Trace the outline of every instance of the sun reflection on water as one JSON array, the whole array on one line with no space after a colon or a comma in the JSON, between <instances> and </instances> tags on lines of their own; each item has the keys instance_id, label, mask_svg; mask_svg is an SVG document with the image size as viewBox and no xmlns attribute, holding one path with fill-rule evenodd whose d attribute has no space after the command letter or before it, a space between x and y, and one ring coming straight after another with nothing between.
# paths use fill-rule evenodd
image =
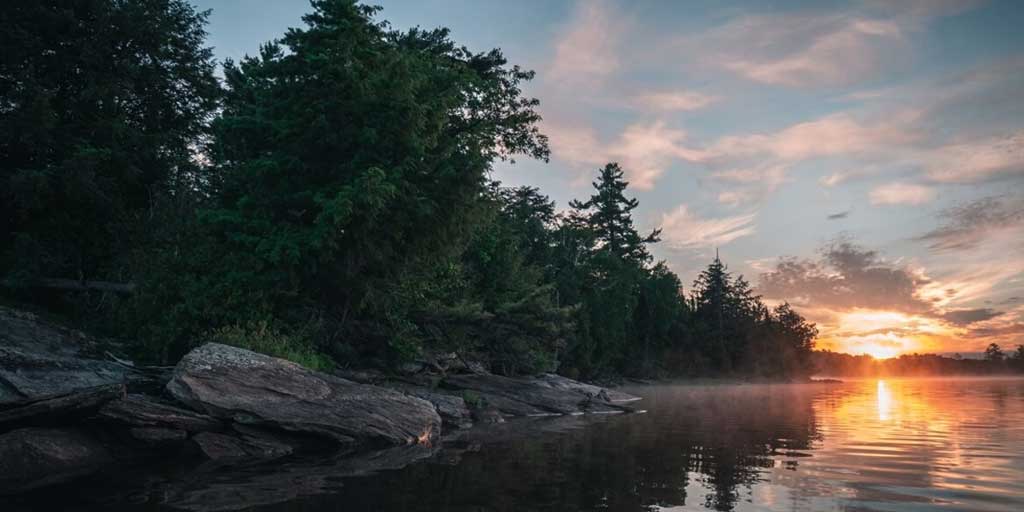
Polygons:
<instances>
[{"instance_id":1,"label":"sun reflection on water","mask_svg":"<svg viewBox=\"0 0 1024 512\"><path fill-rule=\"evenodd\" d=\"M878 380L876 396L878 417L880 421L889 421L891 418L892 407L893 403L892 394L885 380Z\"/></svg>"}]
</instances>

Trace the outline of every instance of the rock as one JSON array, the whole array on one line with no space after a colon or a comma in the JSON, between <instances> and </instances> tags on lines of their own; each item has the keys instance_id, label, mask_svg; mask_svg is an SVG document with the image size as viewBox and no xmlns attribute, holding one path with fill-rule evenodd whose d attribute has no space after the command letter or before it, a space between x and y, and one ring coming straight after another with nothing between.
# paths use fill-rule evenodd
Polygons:
<instances>
[{"instance_id":1,"label":"rock","mask_svg":"<svg viewBox=\"0 0 1024 512\"><path fill-rule=\"evenodd\" d=\"M292 449L289 445L275 442L269 439L246 436L239 437L210 432L204 432L196 435L192 439L206 456L213 460L225 462L231 461L261 459L266 460L275 459L292 454Z\"/></svg>"},{"instance_id":2,"label":"rock","mask_svg":"<svg viewBox=\"0 0 1024 512\"><path fill-rule=\"evenodd\" d=\"M383 373L378 370L372 369L337 369L333 371L334 375L341 378L363 384L378 384L386 381L387 377Z\"/></svg>"},{"instance_id":3,"label":"rock","mask_svg":"<svg viewBox=\"0 0 1024 512\"><path fill-rule=\"evenodd\" d=\"M389 386L408 395L428 401L434 406L441 418L444 425L455 428L467 428L472 426L472 417L465 401L462 397L438 391L434 391L423 387L394 383Z\"/></svg>"},{"instance_id":4,"label":"rock","mask_svg":"<svg viewBox=\"0 0 1024 512\"><path fill-rule=\"evenodd\" d=\"M37 422L43 420L50 420L75 414L79 414L97 409L105 403L124 395L125 389L124 384L110 384L45 398L5 404L6 410L0 411L0 429L7 425L21 423Z\"/></svg>"},{"instance_id":5,"label":"rock","mask_svg":"<svg viewBox=\"0 0 1024 512\"><path fill-rule=\"evenodd\" d=\"M219 431L223 429L223 424L220 420L167 404L161 403L152 398L141 395L129 395L121 399L110 401L100 409L97 416L102 419L140 427L154 427L191 432Z\"/></svg>"},{"instance_id":6,"label":"rock","mask_svg":"<svg viewBox=\"0 0 1024 512\"><path fill-rule=\"evenodd\" d=\"M0 435L0 494L12 494L67 481L90 474L111 463L112 459L106 449L94 439L77 430L68 429L26 428Z\"/></svg>"},{"instance_id":7,"label":"rock","mask_svg":"<svg viewBox=\"0 0 1024 512\"><path fill-rule=\"evenodd\" d=\"M440 434L441 418L430 403L394 390L357 383L304 368L291 362L220 344L209 343L191 351L179 362L167 387L172 396L193 409L217 418L227 419L240 423L321 436L343 444L376 445L400 445L431 442Z\"/></svg>"},{"instance_id":8,"label":"rock","mask_svg":"<svg viewBox=\"0 0 1024 512\"><path fill-rule=\"evenodd\" d=\"M479 423L488 424L504 423L505 420L501 413L497 408L491 407L485 407L487 408L473 409L472 416L473 420Z\"/></svg>"},{"instance_id":9,"label":"rock","mask_svg":"<svg viewBox=\"0 0 1024 512\"><path fill-rule=\"evenodd\" d=\"M188 433L183 430L155 427L130 428L130 435L135 439L141 441L146 444L159 446L178 443L187 439Z\"/></svg>"},{"instance_id":10,"label":"rock","mask_svg":"<svg viewBox=\"0 0 1024 512\"><path fill-rule=\"evenodd\" d=\"M36 315L0 306L0 405L66 394L82 389L125 382L130 370L123 365L93 357L100 352L97 341L78 331L63 328L41 320Z\"/></svg>"},{"instance_id":11,"label":"rock","mask_svg":"<svg viewBox=\"0 0 1024 512\"><path fill-rule=\"evenodd\" d=\"M581 383L559 376L545 375L538 377L506 377L489 375L454 375L446 377L442 382L442 386L452 389L472 392L480 398L481 406L496 409L504 416L531 416L589 413L629 412L634 409L612 400L611 393L606 389ZM631 401L631 396L616 392L615 398L621 401Z\"/></svg>"},{"instance_id":12,"label":"rock","mask_svg":"<svg viewBox=\"0 0 1024 512\"><path fill-rule=\"evenodd\" d=\"M640 400L642 398L615 390L580 382L552 373L546 373L532 378L536 384L549 387L553 389L571 391L581 393L586 395L598 397L605 401L616 403L626 403Z\"/></svg>"}]
</instances>

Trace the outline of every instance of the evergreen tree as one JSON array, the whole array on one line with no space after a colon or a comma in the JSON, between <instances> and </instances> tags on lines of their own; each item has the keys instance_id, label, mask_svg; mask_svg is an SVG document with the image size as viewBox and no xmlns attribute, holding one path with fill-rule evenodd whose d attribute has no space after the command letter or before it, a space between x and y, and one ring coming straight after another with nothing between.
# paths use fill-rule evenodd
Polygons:
<instances>
[{"instance_id":1,"label":"evergreen tree","mask_svg":"<svg viewBox=\"0 0 1024 512\"><path fill-rule=\"evenodd\" d=\"M638 200L634 198L626 198L624 194L628 184L623 178L624 173L617 163L610 163L600 170L598 180L592 184L596 191L586 202L573 201L569 204L574 209L573 216L592 232L601 249L607 250L613 257L643 265L651 260L645 245L659 241L660 230L655 230L646 236L641 236L634 227L631 213L638 205Z\"/></svg>"},{"instance_id":2,"label":"evergreen tree","mask_svg":"<svg viewBox=\"0 0 1024 512\"><path fill-rule=\"evenodd\" d=\"M197 167L191 164L192 151L201 144L219 94L211 50L204 46L207 13L195 11L185 0L93 0L78 2L42 0L27 2L5 2L0 9L0 160L0 273L9 282L25 282L40 277L131 280L122 271L120 258L132 252L132 221L153 205L155 200L183 187L195 187Z\"/></svg>"},{"instance_id":3,"label":"evergreen tree","mask_svg":"<svg viewBox=\"0 0 1024 512\"><path fill-rule=\"evenodd\" d=\"M264 44L258 56L225 65L226 94L222 116L215 122L214 163L222 175L217 208L204 212L203 219L234 259L225 258L231 293L253 303L237 312L262 310L291 325L312 317L326 321L325 338L358 341L362 349L383 353L388 345L409 354L415 323L411 315L418 306L416 295L432 285L407 282L438 275L464 251L480 219L480 199L486 188L486 176L494 159L523 155L547 158L546 140L537 130L536 100L521 97L520 85L534 74L507 65L499 50L477 54L453 43L445 30L396 32L371 19L378 10L347 0L315 0L304 29L291 29L279 42Z\"/></svg>"}]
</instances>

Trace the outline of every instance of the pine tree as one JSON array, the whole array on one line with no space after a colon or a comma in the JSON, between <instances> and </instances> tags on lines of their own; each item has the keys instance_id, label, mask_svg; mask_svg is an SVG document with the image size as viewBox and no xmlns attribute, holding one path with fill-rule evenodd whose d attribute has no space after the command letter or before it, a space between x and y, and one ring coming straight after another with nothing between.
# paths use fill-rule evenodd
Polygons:
<instances>
[{"instance_id":1,"label":"pine tree","mask_svg":"<svg viewBox=\"0 0 1024 512\"><path fill-rule=\"evenodd\" d=\"M647 244L659 242L660 230L655 230L645 237L640 235L635 229L631 213L638 205L638 200L627 198L624 193L629 183L623 179L624 172L617 163L610 163L600 170L599 180L592 184L596 191L586 202L575 201L569 202L573 210L573 219L590 230L598 243L615 257L642 265L648 263L651 257L646 248Z\"/></svg>"}]
</instances>

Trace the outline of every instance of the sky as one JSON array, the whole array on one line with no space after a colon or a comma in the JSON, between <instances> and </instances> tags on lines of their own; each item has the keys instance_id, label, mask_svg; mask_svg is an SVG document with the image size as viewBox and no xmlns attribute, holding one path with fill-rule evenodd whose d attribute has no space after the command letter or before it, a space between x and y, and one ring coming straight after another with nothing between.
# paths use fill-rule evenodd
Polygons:
<instances>
[{"instance_id":1,"label":"sky","mask_svg":"<svg viewBox=\"0 0 1024 512\"><path fill-rule=\"evenodd\" d=\"M596 169L613 160L624 166L632 194L641 201L633 219L641 229L662 228L662 241L651 249L689 284L718 250L731 271L744 275L770 304L786 300L820 328L819 348L885 357L914 352L977 353L992 341L1010 349L1024 342L1024 29L1024 3L1016 0L784 1L588 1L376 0L395 29L450 27L453 39L477 52L501 47L510 62L538 72L524 92L541 100L542 130L550 139L552 160L497 164L493 175L507 185L537 185L564 209L571 198L587 198ZM220 60L254 54L259 44L280 36L287 27L301 26L307 0L191 0L200 9L211 9L209 42Z\"/></svg>"}]
</instances>

